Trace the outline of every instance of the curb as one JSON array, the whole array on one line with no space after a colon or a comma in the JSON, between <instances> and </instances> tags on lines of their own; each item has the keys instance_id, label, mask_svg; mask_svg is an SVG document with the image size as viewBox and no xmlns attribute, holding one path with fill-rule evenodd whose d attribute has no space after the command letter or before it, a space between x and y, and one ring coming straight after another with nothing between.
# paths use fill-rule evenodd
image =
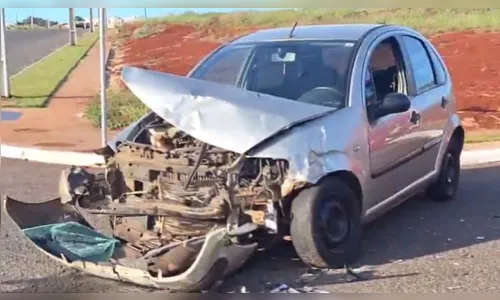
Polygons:
<instances>
[{"instance_id":1,"label":"curb","mask_svg":"<svg viewBox=\"0 0 500 300\"><path fill-rule=\"evenodd\" d=\"M21 147L6 145L0 145L0 156L6 158L35 162L75 166L86 167L92 167L101 168L105 166L105 161L104 157L94 153L87 153L66 151L48 150L25 147Z\"/></svg>"},{"instance_id":2,"label":"curb","mask_svg":"<svg viewBox=\"0 0 500 300\"><path fill-rule=\"evenodd\" d=\"M67 151L48 150L26 147L21 147L6 145L0 145L0 157L43 163L65 165L71 165L85 167L90 167L103 168L105 165L105 161L104 157L94 153L87 153ZM500 148L496 149L478 150L464 151L461 156L461 166L469 166L499 162L500 162Z\"/></svg>"},{"instance_id":3,"label":"curb","mask_svg":"<svg viewBox=\"0 0 500 300\"><path fill-rule=\"evenodd\" d=\"M467 166L500 162L500 148L493 149L473 150L463 151L461 157L461 166Z\"/></svg>"}]
</instances>

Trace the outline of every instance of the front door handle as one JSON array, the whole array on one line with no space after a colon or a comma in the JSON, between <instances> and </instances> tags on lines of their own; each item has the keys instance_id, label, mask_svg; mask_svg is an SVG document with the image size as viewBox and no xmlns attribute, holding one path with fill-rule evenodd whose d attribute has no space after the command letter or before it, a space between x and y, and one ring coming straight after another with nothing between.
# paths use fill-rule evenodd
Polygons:
<instances>
[{"instance_id":1,"label":"front door handle","mask_svg":"<svg viewBox=\"0 0 500 300\"><path fill-rule=\"evenodd\" d=\"M421 117L421 115L415 111L413 111L411 115L410 122L414 124L416 124L420 121Z\"/></svg>"},{"instance_id":2,"label":"front door handle","mask_svg":"<svg viewBox=\"0 0 500 300\"><path fill-rule=\"evenodd\" d=\"M442 108L446 108L447 104L448 106L449 100L445 97L443 96L441 100L441 106Z\"/></svg>"}]
</instances>

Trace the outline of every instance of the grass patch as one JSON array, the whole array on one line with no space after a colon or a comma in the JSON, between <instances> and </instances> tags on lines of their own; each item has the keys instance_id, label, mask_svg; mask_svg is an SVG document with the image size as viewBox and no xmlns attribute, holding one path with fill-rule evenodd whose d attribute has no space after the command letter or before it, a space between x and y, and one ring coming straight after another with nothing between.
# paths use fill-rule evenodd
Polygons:
<instances>
[{"instance_id":1,"label":"grass patch","mask_svg":"<svg viewBox=\"0 0 500 300\"><path fill-rule=\"evenodd\" d=\"M156 34L164 30L165 26L161 24L155 24L147 23L135 29L132 34L132 38L135 39L139 39L148 37Z\"/></svg>"},{"instance_id":2,"label":"grass patch","mask_svg":"<svg viewBox=\"0 0 500 300\"><path fill-rule=\"evenodd\" d=\"M230 27L269 27L292 26L296 20L300 25L334 23L377 23L405 25L427 33L455 30L478 29L500 29L500 9L452 9L420 8L380 9L337 9L313 8L311 9L288 9L265 11L256 11L225 13L209 13L201 14L190 12L178 15L171 15L164 17L145 20L146 24L179 23L189 23L201 26L206 26L214 23Z\"/></svg>"},{"instance_id":3,"label":"grass patch","mask_svg":"<svg viewBox=\"0 0 500 300\"><path fill-rule=\"evenodd\" d=\"M77 46L73 46L67 45L50 56L11 79L11 93L16 106L21 107L41 107L45 106L48 99L56 90L70 72L86 54L93 44L98 40L98 33L96 33L86 35L79 40Z\"/></svg>"},{"instance_id":4,"label":"grass patch","mask_svg":"<svg viewBox=\"0 0 500 300\"><path fill-rule=\"evenodd\" d=\"M26 30L43 29L47 29L47 27L45 26L41 26L34 24L32 28L31 25L11 25L7 27L7 30Z\"/></svg>"},{"instance_id":5,"label":"grass patch","mask_svg":"<svg viewBox=\"0 0 500 300\"><path fill-rule=\"evenodd\" d=\"M129 91L107 91L107 127L112 130L123 128L137 120L149 111L147 107ZM85 117L95 126L101 128L101 112L100 97L98 94L89 104L85 112Z\"/></svg>"},{"instance_id":6,"label":"grass patch","mask_svg":"<svg viewBox=\"0 0 500 300\"><path fill-rule=\"evenodd\" d=\"M491 142L496 142L500 141L500 132L489 131L485 131L485 132L470 133L465 135L465 143L468 144L486 143Z\"/></svg>"}]
</instances>

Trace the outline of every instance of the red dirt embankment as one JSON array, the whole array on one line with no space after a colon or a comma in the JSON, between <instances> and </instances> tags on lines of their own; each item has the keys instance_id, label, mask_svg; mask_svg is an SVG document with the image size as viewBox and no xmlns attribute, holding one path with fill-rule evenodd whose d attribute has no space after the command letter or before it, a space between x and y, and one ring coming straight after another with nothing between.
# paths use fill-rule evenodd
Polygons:
<instances>
[{"instance_id":1,"label":"red dirt embankment","mask_svg":"<svg viewBox=\"0 0 500 300\"><path fill-rule=\"evenodd\" d=\"M500 32L479 32L467 31L441 34L430 37L431 41L442 55L450 71L455 86L455 90L461 117L467 129L500 129L500 57ZM115 61L116 72L119 72L121 64L126 64L180 75L184 75L201 59L225 41L237 36L255 30L248 28L227 29L222 27L217 24L200 29L187 25L172 25L165 26L163 31L153 36L140 39L126 38L120 48L120 54ZM130 35L134 28L130 25L122 29L124 33Z\"/></svg>"},{"instance_id":2,"label":"red dirt embankment","mask_svg":"<svg viewBox=\"0 0 500 300\"><path fill-rule=\"evenodd\" d=\"M123 62L130 65L172 73L180 75L185 75L200 59L213 50L220 44L206 41L201 42L196 38L191 37L195 31L193 27L180 25L171 25L166 27L164 31L157 35L141 39L128 39L124 45L124 53Z\"/></svg>"}]
</instances>

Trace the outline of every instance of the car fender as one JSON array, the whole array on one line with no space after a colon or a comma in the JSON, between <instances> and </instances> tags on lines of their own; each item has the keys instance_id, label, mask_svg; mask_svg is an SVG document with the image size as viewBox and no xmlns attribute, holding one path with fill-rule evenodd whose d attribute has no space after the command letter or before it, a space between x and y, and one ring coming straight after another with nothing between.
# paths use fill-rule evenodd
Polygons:
<instances>
[{"instance_id":1,"label":"car fender","mask_svg":"<svg viewBox=\"0 0 500 300\"><path fill-rule=\"evenodd\" d=\"M458 114L454 113L448 118L448 123L447 121L446 127L443 133L442 139L436 162L435 169L436 170L440 170L443 157L446 152L452 136L453 136L453 134L457 128L462 126L462 124L460 118Z\"/></svg>"},{"instance_id":2,"label":"car fender","mask_svg":"<svg viewBox=\"0 0 500 300\"><path fill-rule=\"evenodd\" d=\"M340 173L348 173L356 177L358 183L361 183L363 171L361 162L357 159L353 157L349 157L345 152L336 150L323 153L318 153L314 151L310 151L308 155L302 157L296 156L294 160L290 160L290 167L288 175L281 187L281 192L283 197L289 195L292 191L316 184L321 181L325 177Z\"/></svg>"}]
</instances>

